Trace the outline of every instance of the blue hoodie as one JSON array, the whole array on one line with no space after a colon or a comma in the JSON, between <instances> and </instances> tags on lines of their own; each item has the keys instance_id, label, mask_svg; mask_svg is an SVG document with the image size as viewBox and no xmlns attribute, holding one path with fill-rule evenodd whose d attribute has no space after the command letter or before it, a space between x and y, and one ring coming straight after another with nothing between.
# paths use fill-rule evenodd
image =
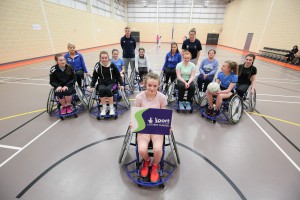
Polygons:
<instances>
[{"instance_id":1,"label":"blue hoodie","mask_svg":"<svg viewBox=\"0 0 300 200\"><path fill-rule=\"evenodd\" d=\"M176 68L176 65L182 61L182 57L180 53L179 52L175 53L173 57L172 56L171 52L168 52L165 58L165 62L162 69L163 70L166 68L164 67L175 68Z\"/></svg>"},{"instance_id":2,"label":"blue hoodie","mask_svg":"<svg viewBox=\"0 0 300 200\"><path fill-rule=\"evenodd\" d=\"M84 60L82 55L76 51L75 50L76 56L73 58L72 59L69 53L65 54L65 56L64 56L68 64L69 64L73 67L74 71L82 70L86 73L88 73L87 68L86 68Z\"/></svg>"}]
</instances>

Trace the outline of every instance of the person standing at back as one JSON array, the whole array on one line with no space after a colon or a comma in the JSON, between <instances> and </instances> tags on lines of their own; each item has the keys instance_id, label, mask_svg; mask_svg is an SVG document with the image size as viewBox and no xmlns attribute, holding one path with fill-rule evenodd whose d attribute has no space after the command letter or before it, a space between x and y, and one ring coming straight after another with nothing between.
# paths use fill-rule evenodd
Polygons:
<instances>
[{"instance_id":1,"label":"person standing at back","mask_svg":"<svg viewBox=\"0 0 300 200\"><path fill-rule=\"evenodd\" d=\"M135 55L136 41L131 35L130 27L125 27L125 35L121 38L120 43L121 47L123 50L123 60L125 69L125 73L128 77L128 68L130 62L131 71L133 71L135 68Z\"/></svg>"},{"instance_id":2,"label":"person standing at back","mask_svg":"<svg viewBox=\"0 0 300 200\"><path fill-rule=\"evenodd\" d=\"M202 46L200 41L196 38L196 30L197 29L193 28L189 31L189 38L184 41L182 45L182 56L184 51L189 51L192 55L192 59L189 61L197 65L198 61L200 57L200 51L202 50Z\"/></svg>"}]
</instances>

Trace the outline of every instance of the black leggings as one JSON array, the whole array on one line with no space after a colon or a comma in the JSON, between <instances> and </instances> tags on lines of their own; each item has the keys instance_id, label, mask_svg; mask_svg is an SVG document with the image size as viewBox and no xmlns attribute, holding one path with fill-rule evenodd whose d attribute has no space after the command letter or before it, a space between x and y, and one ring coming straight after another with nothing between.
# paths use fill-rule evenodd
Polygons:
<instances>
[{"instance_id":1,"label":"black leggings","mask_svg":"<svg viewBox=\"0 0 300 200\"><path fill-rule=\"evenodd\" d=\"M55 90L55 96L56 96L60 99L61 99L65 96L70 96L76 92L73 86L67 88L69 89L62 92L56 92ZM56 88L55 89L56 91Z\"/></svg>"},{"instance_id":2,"label":"black leggings","mask_svg":"<svg viewBox=\"0 0 300 200\"><path fill-rule=\"evenodd\" d=\"M142 82L144 78L144 77L148 72L148 68L146 67L140 67L142 68L138 68L140 80Z\"/></svg>"},{"instance_id":3,"label":"black leggings","mask_svg":"<svg viewBox=\"0 0 300 200\"><path fill-rule=\"evenodd\" d=\"M115 89L116 85L115 83L111 83L106 85L104 84L98 84L97 87L97 94L98 94L100 98L103 97L111 97L113 96L113 92Z\"/></svg>"},{"instance_id":4,"label":"black leggings","mask_svg":"<svg viewBox=\"0 0 300 200\"><path fill-rule=\"evenodd\" d=\"M176 73L176 68L173 68L165 67L164 71L165 75L165 83L168 83L171 76L171 82L175 82L173 81L177 78Z\"/></svg>"},{"instance_id":5,"label":"black leggings","mask_svg":"<svg viewBox=\"0 0 300 200\"><path fill-rule=\"evenodd\" d=\"M76 76L78 85L81 89L82 85L82 81L84 78L84 71L82 70L78 70L75 72Z\"/></svg>"},{"instance_id":6,"label":"black leggings","mask_svg":"<svg viewBox=\"0 0 300 200\"><path fill-rule=\"evenodd\" d=\"M242 98L243 98L244 94L246 93L248 88L249 88L250 85L248 84L242 84L238 83L236 89L237 94Z\"/></svg>"},{"instance_id":7,"label":"black leggings","mask_svg":"<svg viewBox=\"0 0 300 200\"><path fill-rule=\"evenodd\" d=\"M187 101L191 102L192 97L194 96L195 89L195 85L192 81L190 84L190 87L187 89L185 88L185 84L183 82L179 81L177 82L178 86L178 99L179 101L183 101L185 91L187 90L188 91L187 97ZM188 82L187 80L186 82Z\"/></svg>"}]
</instances>

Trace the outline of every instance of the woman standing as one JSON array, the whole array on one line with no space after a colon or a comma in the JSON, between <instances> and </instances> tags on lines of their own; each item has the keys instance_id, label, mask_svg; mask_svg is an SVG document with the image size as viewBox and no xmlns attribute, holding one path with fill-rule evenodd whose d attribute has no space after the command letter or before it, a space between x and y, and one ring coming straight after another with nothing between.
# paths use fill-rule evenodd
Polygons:
<instances>
[{"instance_id":1,"label":"woman standing","mask_svg":"<svg viewBox=\"0 0 300 200\"><path fill-rule=\"evenodd\" d=\"M74 44L68 43L67 48L68 46L68 53L64 56L68 64L72 66L75 72L77 78L77 82L79 87L82 88L82 81L84 78L84 73L88 74L87 68L86 68L84 60L82 55L76 51L76 48Z\"/></svg>"},{"instance_id":2,"label":"woman standing","mask_svg":"<svg viewBox=\"0 0 300 200\"><path fill-rule=\"evenodd\" d=\"M202 49L201 43L196 37L196 30L197 29L193 28L189 31L189 38L184 41L182 45L182 51L189 51L191 54L192 55L191 62L197 65L198 61L200 57L200 52Z\"/></svg>"}]
</instances>

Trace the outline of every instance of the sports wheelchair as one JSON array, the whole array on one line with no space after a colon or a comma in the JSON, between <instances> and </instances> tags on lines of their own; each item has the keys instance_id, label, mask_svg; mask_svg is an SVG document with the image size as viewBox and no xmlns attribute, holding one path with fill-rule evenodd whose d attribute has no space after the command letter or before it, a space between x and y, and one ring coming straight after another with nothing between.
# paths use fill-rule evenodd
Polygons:
<instances>
[{"instance_id":1,"label":"sports wheelchair","mask_svg":"<svg viewBox=\"0 0 300 200\"><path fill-rule=\"evenodd\" d=\"M178 92L179 92L177 83L176 79L173 83L171 83L166 94L168 98L169 102L168 100L168 105L174 109L178 112L186 111L190 113L193 113L193 111L198 109L199 95L200 95L199 92L197 85L197 81L194 79L193 81L195 85L195 90L194 95L192 98L191 109L189 110L186 109L182 110L179 107ZM187 95L187 91L185 91L184 97L184 101L186 101ZM175 99L175 101L170 101L169 99L173 99L173 95Z\"/></svg>"},{"instance_id":2,"label":"sports wheelchair","mask_svg":"<svg viewBox=\"0 0 300 200\"><path fill-rule=\"evenodd\" d=\"M250 85L247 90L247 91L242 98L243 100L244 109L246 109L252 112L255 109L256 105L256 91L254 88L254 94L251 93L251 89L252 89L251 85Z\"/></svg>"},{"instance_id":3,"label":"sports wheelchair","mask_svg":"<svg viewBox=\"0 0 300 200\"><path fill-rule=\"evenodd\" d=\"M180 165L180 160L173 132L171 130L169 135L164 135L164 141L162 149L163 151L162 157L160 163L160 172L159 170L160 177L159 181L155 183L150 182L149 177L142 178L140 174L140 169L142 162L139 157L138 148L137 138L137 134L132 132L130 126L129 126L126 133L121 150L118 161L121 167L125 164L125 171L128 177L135 183L139 186L152 187L158 186L161 188L165 187L164 183L168 181L171 178L176 167ZM130 146L135 146L135 154L136 158L132 161L125 163L129 150ZM166 154L166 148L164 148L168 146L171 148L169 153L173 156L174 161L173 165L171 162L164 158ZM153 158L152 146L152 142L150 142L148 148L149 156Z\"/></svg>"},{"instance_id":4,"label":"sports wheelchair","mask_svg":"<svg viewBox=\"0 0 300 200\"><path fill-rule=\"evenodd\" d=\"M98 120L102 119L106 119L111 118L117 119L119 115L123 114L126 111L130 109L130 104L126 90L124 88L124 91L119 88L117 84L116 83L113 89L113 95L115 111L116 111L114 116L109 115L109 111L107 111L106 115L102 116L100 115L100 111L102 106L98 95L96 89L93 91L89 99L88 106L88 108L91 114L97 118ZM108 106L107 106L108 108L110 107Z\"/></svg>"},{"instance_id":5,"label":"sports wheelchair","mask_svg":"<svg viewBox=\"0 0 300 200\"><path fill-rule=\"evenodd\" d=\"M57 98L58 98L55 94L54 88L51 88L51 89L48 96L47 105L47 112L50 116L54 116L58 117L62 120L69 116L73 116L76 118L78 117L78 113L84 110L86 102L85 103L84 97L80 89L77 85L75 85L75 89L76 93L74 94L72 94L72 100L71 102L73 111L71 113L61 114L61 105ZM81 103L78 104L76 100L76 99L80 99Z\"/></svg>"},{"instance_id":6,"label":"sports wheelchair","mask_svg":"<svg viewBox=\"0 0 300 200\"><path fill-rule=\"evenodd\" d=\"M208 101L206 97L206 94L201 98L199 103L200 109L200 113L202 117L205 117L210 120L215 124L218 118L221 121L228 121L232 124L237 124L242 116L243 112L243 105L242 100L239 95L238 95L234 93L232 96L227 99L223 99L222 105L221 106L219 110L220 112L219 114L215 116L211 116L205 113L208 108ZM214 96L213 99L213 104L215 105L216 98Z\"/></svg>"}]
</instances>

